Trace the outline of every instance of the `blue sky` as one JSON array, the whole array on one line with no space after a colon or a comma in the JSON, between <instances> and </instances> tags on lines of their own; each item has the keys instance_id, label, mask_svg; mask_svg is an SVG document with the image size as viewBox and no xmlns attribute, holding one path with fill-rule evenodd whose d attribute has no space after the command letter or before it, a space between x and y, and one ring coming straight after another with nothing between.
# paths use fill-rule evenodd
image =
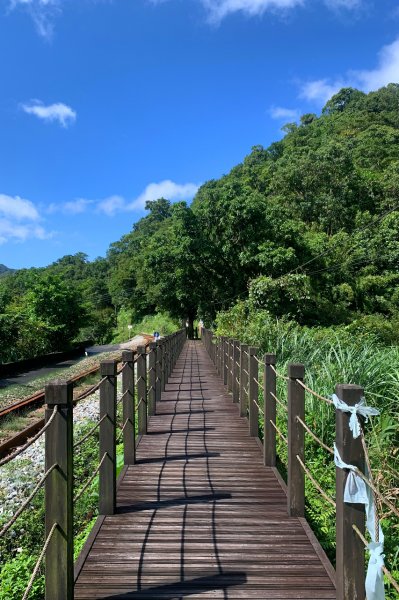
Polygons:
<instances>
[{"instance_id":1,"label":"blue sky","mask_svg":"<svg viewBox=\"0 0 399 600\"><path fill-rule=\"evenodd\" d=\"M199 184L226 173L258 144L267 146L281 136L281 126L307 112L319 112L328 98L342 86L349 85L368 91L399 80L399 9L395 0L0 0L0 262L14 268L47 265L63 255L84 251L91 259L104 255L110 243L119 239L143 214L145 200L163 196L172 200L191 199Z\"/></svg>"}]
</instances>

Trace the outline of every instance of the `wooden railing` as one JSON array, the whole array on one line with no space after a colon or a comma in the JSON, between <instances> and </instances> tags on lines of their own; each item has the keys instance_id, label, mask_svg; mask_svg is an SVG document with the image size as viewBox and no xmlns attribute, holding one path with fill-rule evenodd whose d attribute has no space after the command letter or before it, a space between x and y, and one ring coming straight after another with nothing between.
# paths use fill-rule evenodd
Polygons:
<instances>
[{"instance_id":1,"label":"wooden railing","mask_svg":"<svg viewBox=\"0 0 399 600\"><path fill-rule=\"evenodd\" d=\"M117 459L116 446L119 439L123 442L124 465L133 465L136 460L136 446L141 436L147 433L148 418L155 414L158 401L186 340L185 330L181 330L146 346L139 346L136 351L123 351L121 360L105 360L101 362L101 380L84 397L99 389L100 401L100 412L99 419L95 426L79 440L74 440L73 421L73 382L56 379L45 386L45 427L34 437L33 442L45 433L45 474L30 496L3 527L0 534L5 535L29 504L41 487L45 487L45 543L23 597L27 599L43 559L45 560L45 593L48 600L72 600L74 592L74 552L73 525L74 503L86 492L97 477L99 489L99 515L113 515L116 509L116 465ZM73 476L73 455L90 436L98 434L99 440L99 459L97 467L80 490L74 493ZM122 394L117 400L117 379L120 374L122 378ZM122 425L117 422L117 406L122 402ZM1 462L9 462L15 457L12 455ZM26 447L34 443L30 441Z\"/></svg>"},{"instance_id":2,"label":"wooden railing","mask_svg":"<svg viewBox=\"0 0 399 600\"><path fill-rule=\"evenodd\" d=\"M325 403L335 408L333 400L320 395L305 384L305 365L295 363L288 364L286 376L278 371L276 355L268 353L259 358L259 349L223 336L215 336L212 331L203 328L202 335L203 342L220 376L232 395L232 401L238 404L240 416L248 418L249 436L259 437L259 424L263 424L263 460L265 466L276 468L277 457L276 446L277 435L287 448L287 463L285 467L287 474L287 511L290 516L305 517L305 476L314 485L326 503L336 508L336 578L337 600L365 600L365 547L369 546L365 538L365 508L363 504L344 502L344 491L349 474L348 469L336 467L335 499L331 498L323 489L306 465L305 448L305 435L309 435L318 445L331 455L331 460L338 455L346 465L353 466L357 476L366 483L374 500L375 532L370 533L372 541L379 543L379 520L377 508L377 501L389 508L392 514L399 516L399 512L393 504L379 492L373 479L363 430L364 418L355 412L359 421L361 434L356 439L350 427L351 408L360 404L364 394L363 388L356 385L336 384L335 394L350 410L335 409L335 449L331 448L314 432L306 421L305 410L305 394L309 393L321 403ZM399 584L383 565L381 571L395 590L399 593ZM286 388L286 402L277 396L277 379L283 380ZM281 430L277 422L277 411L285 422L286 436Z\"/></svg>"}]
</instances>

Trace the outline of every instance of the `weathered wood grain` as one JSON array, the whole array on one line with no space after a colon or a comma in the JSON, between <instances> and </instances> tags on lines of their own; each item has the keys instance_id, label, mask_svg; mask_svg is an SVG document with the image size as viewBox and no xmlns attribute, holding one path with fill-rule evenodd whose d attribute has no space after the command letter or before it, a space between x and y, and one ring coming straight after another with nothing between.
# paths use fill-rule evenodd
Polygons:
<instances>
[{"instance_id":1,"label":"weathered wood grain","mask_svg":"<svg viewBox=\"0 0 399 600\"><path fill-rule=\"evenodd\" d=\"M79 600L100 598L118 600L224 599L313 600L336 599L335 587L301 520L287 515L286 494L272 468L263 466L263 458L256 438L249 436L247 419L239 417L239 409L225 389L201 343L192 341L186 343L157 405L157 414L149 419L148 434L142 437L136 455L136 464L127 467L118 489L116 514L104 518L75 584L75 598Z\"/></svg>"}]
</instances>

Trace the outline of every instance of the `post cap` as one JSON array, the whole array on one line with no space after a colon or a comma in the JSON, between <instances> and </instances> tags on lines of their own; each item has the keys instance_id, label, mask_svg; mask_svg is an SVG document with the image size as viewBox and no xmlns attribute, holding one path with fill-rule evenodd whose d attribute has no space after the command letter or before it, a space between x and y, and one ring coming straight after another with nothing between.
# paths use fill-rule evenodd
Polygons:
<instances>
[{"instance_id":1,"label":"post cap","mask_svg":"<svg viewBox=\"0 0 399 600\"><path fill-rule=\"evenodd\" d=\"M73 391L73 383L70 381L59 379L57 379L50 382L45 385L45 402L48 406L61 405L70 408L72 407Z\"/></svg>"},{"instance_id":2,"label":"post cap","mask_svg":"<svg viewBox=\"0 0 399 600\"><path fill-rule=\"evenodd\" d=\"M305 368L303 364L301 363L289 363L288 366L288 377L294 379L303 379L304 377L305 372Z\"/></svg>"},{"instance_id":3,"label":"post cap","mask_svg":"<svg viewBox=\"0 0 399 600\"><path fill-rule=\"evenodd\" d=\"M276 355L271 353L265 353L264 358L264 360L265 364L270 365L275 365L276 363Z\"/></svg>"},{"instance_id":4,"label":"post cap","mask_svg":"<svg viewBox=\"0 0 399 600\"><path fill-rule=\"evenodd\" d=\"M134 351L128 350L124 350L122 353L122 361L125 362L133 362L134 360Z\"/></svg>"},{"instance_id":5,"label":"post cap","mask_svg":"<svg viewBox=\"0 0 399 600\"><path fill-rule=\"evenodd\" d=\"M117 374L117 360L111 359L112 360L107 360L101 361L100 366L100 370L101 376L116 376Z\"/></svg>"},{"instance_id":6,"label":"post cap","mask_svg":"<svg viewBox=\"0 0 399 600\"><path fill-rule=\"evenodd\" d=\"M259 348L254 346L248 346L248 352L250 356L254 356L255 355L258 353Z\"/></svg>"},{"instance_id":7,"label":"post cap","mask_svg":"<svg viewBox=\"0 0 399 600\"><path fill-rule=\"evenodd\" d=\"M146 354L146 347L144 346L138 346L137 349L137 353L140 354Z\"/></svg>"},{"instance_id":8,"label":"post cap","mask_svg":"<svg viewBox=\"0 0 399 600\"><path fill-rule=\"evenodd\" d=\"M335 390L336 395L348 405L352 406L358 403L360 399L364 394L364 389L360 386L352 384L337 384Z\"/></svg>"}]
</instances>

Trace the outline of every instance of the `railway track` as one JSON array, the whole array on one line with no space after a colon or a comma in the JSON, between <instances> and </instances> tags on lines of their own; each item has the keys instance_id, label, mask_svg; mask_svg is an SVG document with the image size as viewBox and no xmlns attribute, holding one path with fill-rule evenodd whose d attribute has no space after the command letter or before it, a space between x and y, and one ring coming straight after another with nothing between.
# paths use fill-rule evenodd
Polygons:
<instances>
[{"instance_id":1,"label":"railway track","mask_svg":"<svg viewBox=\"0 0 399 600\"><path fill-rule=\"evenodd\" d=\"M40 418L5 441L0 444L0 459L5 457L11 451L24 443L44 426L44 418ZM44 405L45 397L45 390L43 389L36 392L30 396L15 402L5 407L0 409L0 427L1 425L1 420L10 415L15 414L21 411L32 410ZM68 380L76 383L99 371L100 363L70 378ZM153 340L153 337L148 335L141 335L145 340L145 345L148 346L149 342ZM77 396L74 400L74 403L79 402L80 396ZM84 392L81 396L87 396Z\"/></svg>"}]
</instances>

